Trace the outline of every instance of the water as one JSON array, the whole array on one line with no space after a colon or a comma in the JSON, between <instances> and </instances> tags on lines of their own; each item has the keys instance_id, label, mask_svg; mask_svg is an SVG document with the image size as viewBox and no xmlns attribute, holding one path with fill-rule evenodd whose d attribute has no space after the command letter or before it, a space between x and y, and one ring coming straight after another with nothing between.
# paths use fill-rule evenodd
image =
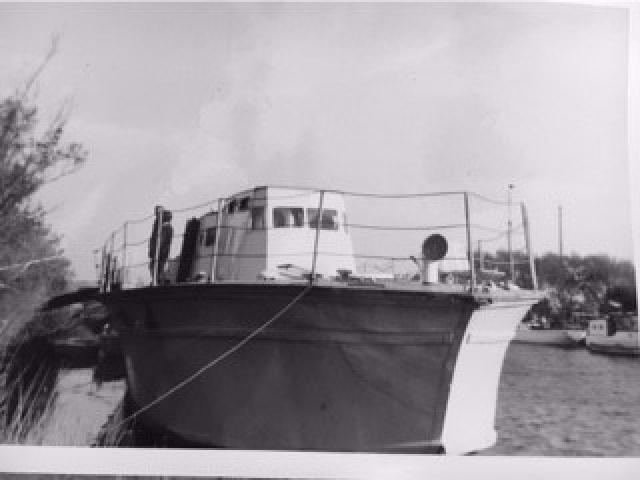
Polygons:
<instances>
[{"instance_id":1,"label":"water","mask_svg":"<svg viewBox=\"0 0 640 480\"><path fill-rule=\"evenodd\" d=\"M557 347L523 344L512 344L507 353L501 379L496 419L498 438L497 445L481 453L488 455L577 456L640 456L640 358L594 354L584 349L565 349Z\"/></svg>"}]
</instances>

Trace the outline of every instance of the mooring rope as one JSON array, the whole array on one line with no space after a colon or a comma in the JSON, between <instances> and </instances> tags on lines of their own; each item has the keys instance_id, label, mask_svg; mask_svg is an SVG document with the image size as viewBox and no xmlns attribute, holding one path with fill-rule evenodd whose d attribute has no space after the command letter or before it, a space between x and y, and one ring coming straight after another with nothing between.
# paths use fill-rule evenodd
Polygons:
<instances>
[{"instance_id":1,"label":"mooring rope","mask_svg":"<svg viewBox=\"0 0 640 480\"><path fill-rule=\"evenodd\" d=\"M178 383L162 394L130 415L125 418L116 425L106 429L106 433L116 430L132 420L186 386L205 372L219 363L223 360L237 351L265 330L289 310L305 296L312 289L312 285L310 282L300 293L278 312L233 346L183 380Z\"/></svg>"}]
</instances>

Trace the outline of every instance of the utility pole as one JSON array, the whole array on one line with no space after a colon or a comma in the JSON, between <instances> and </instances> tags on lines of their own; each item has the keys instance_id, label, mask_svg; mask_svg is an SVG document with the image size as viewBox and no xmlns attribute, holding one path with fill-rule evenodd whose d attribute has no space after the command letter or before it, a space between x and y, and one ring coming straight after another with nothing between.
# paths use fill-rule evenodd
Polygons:
<instances>
[{"instance_id":1,"label":"utility pole","mask_svg":"<svg viewBox=\"0 0 640 480\"><path fill-rule=\"evenodd\" d=\"M515 281L514 268L514 259L512 249L512 195L511 193L514 186L513 184L508 184L508 225L507 234L508 248L509 264L510 278L513 283Z\"/></svg>"},{"instance_id":2,"label":"utility pole","mask_svg":"<svg viewBox=\"0 0 640 480\"><path fill-rule=\"evenodd\" d=\"M560 204L558 207L558 237L559 255L561 260L563 256L563 235L562 226L563 228L562 221L562 207Z\"/></svg>"},{"instance_id":3,"label":"utility pole","mask_svg":"<svg viewBox=\"0 0 640 480\"><path fill-rule=\"evenodd\" d=\"M532 287L535 291L538 289L537 278L535 266L535 261L532 248L531 241L529 221L527 212L525 204L521 202L521 213L523 224L524 231L525 235L525 242L527 254L529 262L530 273L532 282Z\"/></svg>"}]
</instances>

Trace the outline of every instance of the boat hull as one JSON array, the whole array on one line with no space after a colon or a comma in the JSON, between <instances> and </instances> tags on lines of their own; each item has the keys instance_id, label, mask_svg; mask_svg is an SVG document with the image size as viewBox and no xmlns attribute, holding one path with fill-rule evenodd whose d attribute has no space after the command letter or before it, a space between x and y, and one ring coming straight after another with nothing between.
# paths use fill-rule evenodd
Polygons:
<instances>
[{"instance_id":1,"label":"boat hull","mask_svg":"<svg viewBox=\"0 0 640 480\"><path fill-rule=\"evenodd\" d=\"M141 414L142 422L155 428L160 427L191 443L209 446L248 449L354 451L411 451L433 453L457 441L445 426L446 418L473 418L473 408L491 412L482 416L483 426L466 425L471 431L492 430L497 384L504 353L518 323L533 301L481 305L472 296L373 288L313 288L271 326L232 354ZM141 289L113 293L105 300L121 331L131 401L134 408L145 407L232 347L287 306L305 287L300 285L214 284L210 285ZM469 363L488 358L485 374L492 379L484 403L468 397L469 411L452 414L449 401L461 346L468 350ZM478 311L486 316L493 308L501 320L493 323L489 343L476 331L472 339L468 329ZM492 344L491 355L478 354Z\"/></svg>"},{"instance_id":2,"label":"boat hull","mask_svg":"<svg viewBox=\"0 0 640 480\"><path fill-rule=\"evenodd\" d=\"M546 345L551 346L576 347L580 345L584 338L584 331L577 331L565 329L530 329L525 327L521 327L517 329L513 342L522 343Z\"/></svg>"},{"instance_id":3,"label":"boat hull","mask_svg":"<svg viewBox=\"0 0 640 480\"><path fill-rule=\"evenodd\" d=\"M615 355L630 355L635 356L640 355L640 339L637 332L619 332L611 336L589 335L586 339L586 346L591 352Z\"/></svg>"}]
</instances>

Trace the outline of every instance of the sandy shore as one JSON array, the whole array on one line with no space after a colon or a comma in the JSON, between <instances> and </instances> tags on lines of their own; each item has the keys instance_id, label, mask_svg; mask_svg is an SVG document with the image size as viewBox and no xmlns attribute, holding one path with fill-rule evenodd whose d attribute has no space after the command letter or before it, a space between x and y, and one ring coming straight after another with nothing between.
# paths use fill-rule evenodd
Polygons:
<instances>
[{"instance_id":1,"label":"sandy shore","mask_svg":"<svg viewBox=\"0 0 640 480\"><path fill-rule=\"evenodd\" d=\"M92 444L103 426L122 400L125 392L125 380L107 382L97 385L93 380L93 369L86 369L60 370L55 392L56 396L50 412L42 423L39 435L35 438L33 443L44 445L71 446L87 446Z\"/></svg>"}]
</instances>

